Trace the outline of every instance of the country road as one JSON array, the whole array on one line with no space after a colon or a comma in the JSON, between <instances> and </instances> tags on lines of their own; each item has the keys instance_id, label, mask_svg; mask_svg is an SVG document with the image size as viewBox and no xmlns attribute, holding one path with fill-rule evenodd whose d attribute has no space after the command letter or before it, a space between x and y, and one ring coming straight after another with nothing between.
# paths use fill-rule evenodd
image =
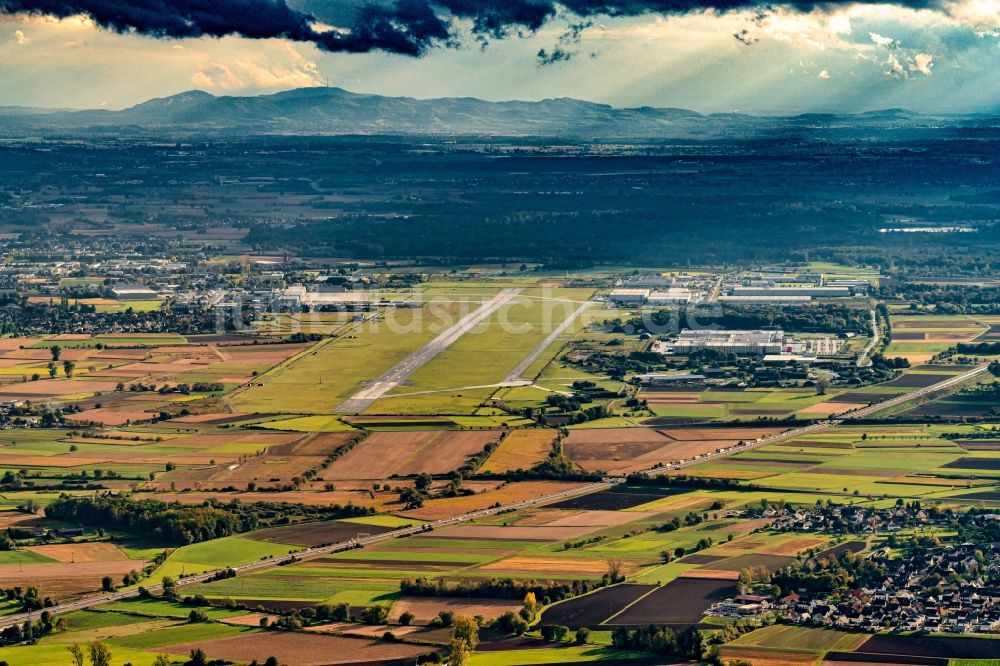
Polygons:
<instances>
[{"instance_id":1,"label":"country road","mask_svg":"<svg viewBox=\"0 0 1000 666\"><path fill-rule=\"evenodd\" d=\"M870 312L870 320L872 331L872 338L860 355L857 361L857 367L866 367L872 364L870 356L881 339L876 310L872 309Z\"/></svg>"},{"instance_id":2,"label":"country road","mask_svg":"<svg viewBox=\"0 0 1000 666\"><path fill-rule=\"evenodd\" d=\"M502 506L488 508L433 522L324 546L304 549L287 556L274 557L234 567L238 575L287 563L293 555L296 560L308 560L341 551L419 533L430 528L435 529L522 508L546 504L570 497L606 489L624 481L622 477L608 477L607 479L556 493ZM723 452L707 454L693 460L671 464L669 469L680 469L715 459L726 457L749 450L829 428L857 418L864 418L876 412L928 394L952 387L987 372L989 368L984 365L929 386L880 402L838 418L821 421L749 442L741 447L733 447ZM137 589L94 595L44 609L54 615L98 606L117 601L138 597ZM0 617L0 628L38 618L40 611ZM175 584L182 586L205 582L224 569L219 569L178 579ZM162 591L162 585L152 584L146 587L150 592ZM643 470L648 472L666 468L660 467Z\"/></svg>"}]
</instances>

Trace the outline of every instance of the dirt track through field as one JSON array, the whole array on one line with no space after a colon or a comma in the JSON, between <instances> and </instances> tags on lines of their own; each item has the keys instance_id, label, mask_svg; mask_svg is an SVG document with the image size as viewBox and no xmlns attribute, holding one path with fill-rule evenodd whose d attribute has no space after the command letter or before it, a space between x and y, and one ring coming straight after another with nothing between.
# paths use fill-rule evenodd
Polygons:
<instances>
[{"instance_id":1,"label":"dirt track through field","mask_svg":"<svg viewBox=\"0 0 1000 666\"><path fill-rule=\"evenodd\" d=\"M430 342L384 373L350 398L339 405L334 411L341 413L361 413L378 399L398 386L407 379L417 370L449 347L467 332L486 319L520 293L520 288L507 288L482 303L479 308L461 318L457 323L447 329Z\"/></svg>"}]
</instances>

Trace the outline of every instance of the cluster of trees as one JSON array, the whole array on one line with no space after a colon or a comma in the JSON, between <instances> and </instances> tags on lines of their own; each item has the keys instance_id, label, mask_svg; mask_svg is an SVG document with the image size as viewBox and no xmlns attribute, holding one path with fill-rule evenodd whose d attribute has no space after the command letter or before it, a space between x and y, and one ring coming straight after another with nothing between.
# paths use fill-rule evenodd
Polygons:
<instances>
[{"instance_id":1,"label":"cluster of trees","mask_svg":"<svg viewBox=\"0 0 1000 666\"><path fill-rule=\"evenodd\" d=\"M680 488L732 488L736 487L745 488L756 488L756 485L731 479L692 476L684 474L673 476L660 475L652 476L643 472L629 474L626 479L626 483L633 486L667 488L673 487Z\"/></svg>"},{"instance_id":2,"label":"cluster of trees","mask_svg":"<svg viewBox=\"0 0 1000 666\"><path fill-rule=\"evenodd\" d=\"M1000 287L978 285L973 283L965 284L948 284L900 281L886 281L880 285L877 295L882 300L904 300L910 303L911 310L932 310L937 313L948 314L988 314L1000 311Z\"/></svg>"},{"instance_id":3,"label":"cluster of trees","mask_svg":"<svg viewBox=\"0 0 1000 666\"><path fill-rule=\"evenodd\" d=\"M771 582L780 588L784 594L805 590L812 594L827 594L839 588L850 588L876 585L885 578L885 570L878 564L848 551L833 556L806 560L799 564L783 568L771 576Z\"/></svg>"},{"instance_id":4,"label":"cluster of trees","mask_svg":"<svg viewBox=\"0 0 1000 666\"><path fill-rule=\"evenodd\" d=\"M1000 354L1000 342L985 342L981 343L960 343L956 344L955 348L958 353L972 356L983 355L995 355ZM998 375L994 371L993 375Z\"/></svg>"},{"instance_id":5,"label":"cluster of trees","mask_svg":"<svg viewBox=\"0 0 1000 666\"><path fill-rule=\"evenodd\" d=\"M546 398L546 406L557 413L568 415L570 423L581 423L606 417L611 414L605 405L594 405L586 408L577 396L571 397L553 393ZM539 421L545 423L544 415L539 415Z\"/></svg>"},{"instance_id":6,"label":"cluster of trees","mask_svg":"<svg viewBox=\"0 0 1000 666\"><path fill-rule=\"evenodd\" d=\"M597 582L586 580L575 580L570 583L527 581L519 581L509 578L449 583L441 579L433 580L423 577L403 579L400 583L400 592L406 596L523 599L530 594L539 599L546 599L545 604L580 595L603 586L603 582Z\"/></svg>"},{"instance_id":7,"label":"cluster of trees","mask_svg":"<svg viewBox=\"0 0 1000 666\"><path fill-rule=\"evenodd\" d=\"M910 367L909 361L903 357L888 358L881 353L875 353L870 356L873 368L891 370L902 369Z\"/></svg>"},{"instance_id":8,"label":"cluster of trees","mask_svg":"<svg viewBox=\"0 0 1000 666\"><path fill-rule=\"evenodd\" d=\"M21 624L10 625L0 630L0 645L11 645L26 642L30 642L54 632L61 631L66 628L66 622L63 617L53 618L49 611L43 610L39 615L39 619L35 621L27 620ZM25 608L25 610L38 610Z\"/></svg>"},{"instance_id":9,"label":"cluster of trees","mask_svg":"<svg viewBox=\"0 0 1000 666\"><path fill-rule=\"evenodd\" d=\"M634 629L620 627L613 629L611 637L612 644L616 649L633 650L699 661L703 659L705 652L704 640L700 631L694 627L688 627L678 632L667 626L648 625L650 626Z\"/></svg>"},{"instance_id":10,"label":"cluster of trees","mask_svg":"<svg viewBox=\"0 0 1000 666\"><path fill-rule=\"evenodd\" d=\"M11 588L0 589L0 596L7 601L16 601L21 603L23 611L28 612L52 607L57 605L57 600L48 596L43 597L38 587L34 586L30 586L24 589L20 586L16 586Z\"/></svg>"},{"instance_id":11,"label":"cluster of trees","mask_svg":"<svg viewBox=\"0 0 1000 666\"><path fill-rule=\"evenodd\" d=\"M193 384L181 383L172 387L166 384L160 387L158 392L162 394L171 393L180 393L186 395L193 393L197 393L220 392L225 390L224 384L217 382L197 382Z\"/></svg>"},{"instance_id":12,"label":"cluster of trees","mask_svg":"<svg viewBox=\"0 0 1000 666\"><path fill-rule=\"evenodd\" d=\"M286 503L257 503L246 505L234 501L227 504L208 501L196 506L185 505L178 502L168 503L150 499L139 500L107 495L87 497L76 497L63 494L46 507L46 517L70 523L103 528L112 528L141 534L169 545L184 545L231 535L277 524L286 524L293 518L321 518L328 519L369 515L372 510L351 504L316 507Z\"/></svg>"}]
</instances>

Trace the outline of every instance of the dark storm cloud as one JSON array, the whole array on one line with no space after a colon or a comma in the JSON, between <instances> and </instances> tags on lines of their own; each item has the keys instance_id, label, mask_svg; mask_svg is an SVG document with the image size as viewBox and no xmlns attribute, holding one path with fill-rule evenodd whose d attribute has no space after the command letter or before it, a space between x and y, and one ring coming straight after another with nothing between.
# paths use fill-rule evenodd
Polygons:
<instances>
[{"instance_id":1,"label":"dark storm cloud","mask_svg":"<svg viewBox=\"0 0 1000 666\"><path fill-rule=\"evenodd\" d=\"M123 33L133 32L156 37L189 37L239 35L252 39L279 38L312 43L330 52L366 52L378 50L417 56L438 45L456 46L455 18L471 22L474 35L480 40L501 39L516 34L531 34L559 14L587 19L602 16L678 15L705 10L727 11L776 5L807 11L859 3L858 0L792 0L770 4L755 0L562 0L558 3L551 0L318 0L298 0L304 8L295 10L283 0L0 0L0 12L50 16L63 18L84 13L104 28ZM917 8L938 7L943 0L902 0L892 3ZM337 15L335 31L315 28L317 20L328 21L325 9ZM561 48L547 53L547 60L559 61L567 51ZM577 40L583 27L570 32ZM875 4L877 0L861 0L861 4ZM587 27L586 20L572 25Z\"/></svg>"},{"instance_id":2,"label":"dark storm cloud","mask_svg":"<svg viewBox=\"0 0 1000 666\"><path fill-rule=\"evenodd\" d=\"M292 10L283 0L0 0L0 13L40 15L64 18L81 14L89 17L102 27L122 33L132 32L155 37L188 38L238 35L253 39L279 38L312 43L325 50L336 52L365 52L379 50L419 56L433 44L447 44L452 38L450 22L436 12L423 0L398 0L387 5L364 4L354 11L351 24L344 30L321 31L313 27L317 18L308 12Z\"/></svg>"}]
</instances>

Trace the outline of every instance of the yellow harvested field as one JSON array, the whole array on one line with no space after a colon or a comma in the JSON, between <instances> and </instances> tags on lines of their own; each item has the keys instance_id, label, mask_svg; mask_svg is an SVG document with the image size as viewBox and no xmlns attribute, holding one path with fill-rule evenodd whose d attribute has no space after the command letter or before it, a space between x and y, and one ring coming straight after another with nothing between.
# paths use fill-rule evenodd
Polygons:
<instances>
[{"instance_id":1,"label":"yellow harvested field","mask_svg":"<svg viewBox=\"0 0 1000 666\"><path fill-rule=\"evenodd\" d=\"M685 578L710 579L713 580L737 580L739 576L739 571L716 570L705 568L696 568L684 571L680 577Z\"/></svg>"},{"instance_id":2,"label":"yellow harvested field","mask_svg":"<svg viewBox=\"0 0 1000 666\"><path fill-rule=\"evenodd\" d=\"M507 571L515 573L575 575L575 574L592 575L602 575L607 572L608 566L604 560L596 559L541 557L515 556L479 566L477 570L488 571ZM638 568L640 563L636 561L623 560L623 568L626 573L630 573ZM739 572L723 572L727 574L733 574L734 580Z\"/></svg>"},{"instance_id":3,"label":"yellow harvested field","mask_svg":"<svg viewBox=\"0 0 1000 666\"><path fill-rule=\"evenodd\" d=\"M625 511L586 510L569 512L559 512L567 515L561 516L543 524L547 527L607 527L619 525L653 516L654 512Z\"/></svg>"},{"instance_id":4,"label":"yellow harvested field","mask_svg":"<svg viewBox=\"0 0 1000 666\"><path fill-rule=\"evenodd\" d=\"M546 458L552 450L556 437L555 431L546 429L532 429L528 430L515 430L507 434L500 444L479 471L486 473L503 473L519 469L529 469Z\"/></svg>"},{"instance_id":5,"label":"yellow harvested field","mask_svg":"<svg viewBox=\"0 0 1000 666\"><path fill-rule=\"evenodd\" d=\"M799 415L818 415L823 416L832 415L836 416L847 412L867 406L867 404L853 403L820 402L801 409L796 412Z\"/></svg>"},{"instance_id":6,"label":"yellow harvested field","mask_svg":"<svg viewBox=\"0 0 1000 666\"><path fill-rule=\"evenodd\" d=\"M803 537L775 544L770 544L763 548L760 548L756 551L763 554L786 556L793 556L800 552L813 548L827 544L828 539L820 537Z\"/></svg>"},{"instance_id":7,"label":"yellow harvested field","mask_svg":"<svg viewBox=\"0 0 1000 666\"><path fill-rule=\"evenodd\" d=\"M913 365L925 363L931 360L935 355L931 353L898 353L888 352L884 355L889 358L904 358L907 360Z\"/></svg>"},{"instance_id":8,"label":"yellow harvested field","mask_svg":"<svg viewBox=\"0 0 1000 666\"><path fill-rule=\"evenodd\" d=\"M25 549L65 563L82 562L103 562L127 560L126 556L116 545L106 542L98 542L94 543L82 543L54 544L28 547Z\"/></svg>"}]
</instances>

